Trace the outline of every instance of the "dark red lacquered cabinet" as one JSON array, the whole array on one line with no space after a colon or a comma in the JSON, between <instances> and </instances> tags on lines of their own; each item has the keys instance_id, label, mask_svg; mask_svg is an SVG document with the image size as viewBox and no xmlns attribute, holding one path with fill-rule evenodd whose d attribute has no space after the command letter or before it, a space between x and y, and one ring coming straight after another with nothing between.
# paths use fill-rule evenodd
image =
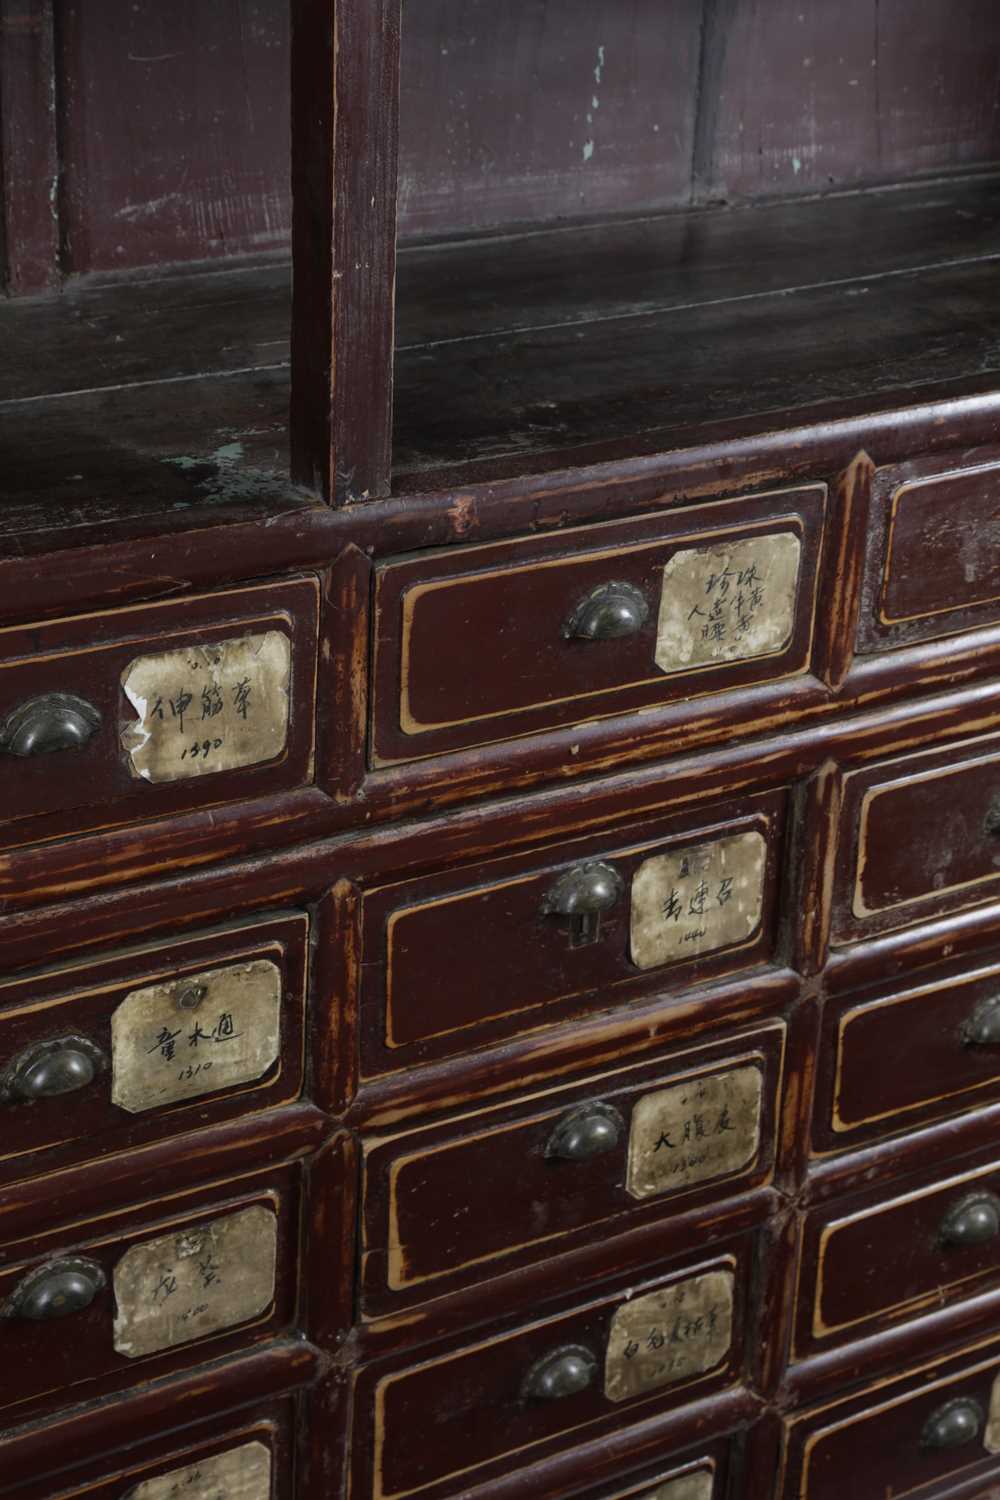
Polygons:
<instances>
[{"instance_id":1,"label":"dark red lacquered cabinet","mask_svg":"<svg viewBox=\"0 0 1000 1500\"><path fill-rule=\"evenodd\" d=\"M0 0L0 1500L754 1500L993 1500L1000 1481L1000 10L978 0Z\"/></svg>"}]
</instances>

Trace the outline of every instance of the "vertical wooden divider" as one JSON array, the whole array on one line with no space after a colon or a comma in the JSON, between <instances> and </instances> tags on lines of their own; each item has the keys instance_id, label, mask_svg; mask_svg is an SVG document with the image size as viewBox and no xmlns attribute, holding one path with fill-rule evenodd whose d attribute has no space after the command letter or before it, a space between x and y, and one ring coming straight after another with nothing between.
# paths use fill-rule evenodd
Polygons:
<instances>
[{"instance_id":1,"label":"vertical wooden divider","mask_svg":"<svg viewBox=\"0 0 1000 1500\"><path fill-rule=\"evenodd\" d=\"M0 285L13 294L37 292L57 284L60 272L59 170L53 0L0 0Z\"/></svg>"},{"instance_id":2,"label":"vertical wooden divider","mask_svg":"<svg viewBox=\"0 0 1000 1500\"><path fill-rule=\"evenodd\" d=\"M320 494L330 504L341 506L386 496L390 485L401 0L292 0L292 157L294 289L291 352L291 478Z\"/></svg>"}]
</instances>

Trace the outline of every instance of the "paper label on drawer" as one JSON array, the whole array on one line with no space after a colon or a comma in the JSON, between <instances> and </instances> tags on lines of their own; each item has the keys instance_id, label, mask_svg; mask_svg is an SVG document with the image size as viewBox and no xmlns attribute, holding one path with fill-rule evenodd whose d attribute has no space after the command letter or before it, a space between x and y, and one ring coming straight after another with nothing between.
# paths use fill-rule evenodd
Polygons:
<instances>
[{"instance_id":1,"label":"paper label on drawer","mask_svg":"<svg viewBox=\"0 0 1000 1500\"><path fill-rule=\"evenodd\" d=\"M262 1314L274 1299L278 1220L270 1209L257 1205L242 1211L188 1227L133 1247L123 1257L113 1272L115 1297L114 1346L117 1353L136 1359L246 1322Z\"/></svg>"},{"instance_id":2,"label":"paper label on drawer","mask_svg":"<svg viewBox=\"0 0 1000 1500\"><path fill-rule=\"evenodd\" d=\"M988 1416L983 1440L986 1451L993 1453L1000 1453L1000 1374L995 1379L992 1386Z\"/></svg>"},{"instance_id":3,"label":"paper label on drawer","mask_svg":"<svg viewBox=\"0 0 1000 1500\"><path fill-rule=\"evenodd\" d=\"M124 694L139 716L121 731L133 776L159 784L267 762L283 753L288 734L291 645L287 634L275 629L264 633L142 657L132 662L122 677Z\"/></svg>"},{"instance_id":4,"label":"paper label on drawer","mask_svg":"<svg viewBox=\"0 0 1000 1500\"><path fill-rule=\"evenodd\" d=\"M744 1170L755 1158L759 1149L762 1090L762 1075L758 1067L747 1066L670 1087L640 1098L632 1113L628 1164L627 1191L639 1200Z\"/></svg>"},{"instance_id":5,"label":"paper label on drawer","mask_svg":"<svg viewBox=\"0 0 1000 1500\"><path fill-rule=\"evenodd\" d=\"M616 1403L703 1374L722 1364L729 1350L732 1336L734 1285L732 1272L720 1270L695 1277L641 1297L617 1309L611 1327L605 1365L605 1396Z\"/></svg>"},{"instance_id":6,"label":"paper label on drawer","mask_svg":"<svg viewBox=\"0 0 1000 1500\"><path fill-rule=\"evenodd\" d=\"M631 957L634 964L643 969L697 957L708 952L746 942L758 928L762 914L767 845L762 834L753 831L681 849L643 861L633 877L631 896Z\"/></svg>"},{"instance_id":7,"label":"paper label on drawer","mask_svg":"<svg viewBox=\"0 0 1000 1500\"><path fill-rule=\"evenodd\" d=\"M280 1042L281 974L274 962L259 960L249 963L229 965L130 992L112 1016L112 1102L133 1114L185 1098L192 1098L259 1078L277 1061Z\"/></svg>"},{"instance_id":8,"label":"paper label on drawer","mask_svg":"<svg viewBox=\"0 0 1000 1500\"><path fill-rule=\"evenodd\" d=\"M794 533L786 532L678 551L664 567L655 656L656 665L667 673L774 654L787 647L793 632L801 552L801 539Z\"/></svg>"},{"instance_id":9,"label":"paper label on drawer","mask_svg":"<svg viewBox=\"0 0 1000 1500\"><path fill-rule=\"evenodd\" d=\"M711 1500L714 1480L712 1472L708 1470L700 1470L664 1483L653 1490L635 1498L637 1500Z\"/></svg>"},{"instance_id":10,"label":"paper label on drawer","mask_svg":"<svg viewBox=\"0 0 1000 1500\"><path fill-rule=\"evenodd\" d=\"M129 1492L124 1500L271 1500L271 1452L263 1443L252 1442L235 1449L200 1460L187 1466L145 1481Z\"/></svg>"}]
</instances>

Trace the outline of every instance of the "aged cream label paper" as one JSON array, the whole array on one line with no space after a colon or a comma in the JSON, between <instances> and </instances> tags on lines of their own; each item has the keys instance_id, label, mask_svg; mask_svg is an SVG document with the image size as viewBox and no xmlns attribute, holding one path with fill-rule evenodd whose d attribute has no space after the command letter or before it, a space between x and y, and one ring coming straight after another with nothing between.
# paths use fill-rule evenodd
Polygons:
<instances>
[{"instance_id":1,"label":"aged cream label paper","mask_svg":"<svg viewBox=\"0 0 1000 1500\"><path fill-rule=\"evenodd\" d=\"M636 1500L711 1500L714 1486L714 1477L711 1471L702 1469L666 1482L653 1490L636 1497Z\"/></svg>"},{"instance_id":2,"label":"aged cream label paper","mask_svg":"<svg viewBox=\"0 0 1000 1500\"><path fill-rule=\"evenodd\" d=\"M260 1204L244 1210L212 1221L196 1224L131 1248L119 1262L114 1271L115 1301L114 1346L117 1353L136 1359L246 1322L262 1314L274 1299L278 1223L274 1213Z\"/></svg>"},{"instance_id":3,"label":"aged cream label paper","mask_svg":"<svg viewBox=\"0 0 1000 1500\"><path fill-rule=\"evenodd\" d=\"M791 639L794 624L802 543L795 533L783 532L704 547L681 550L673 555L664 567L655 656L656 666L668 673L774 654L785 648Z\"/></svg>"},{"instance_id":4,"label":"aged cream label paper","mask_svg":"<svg viewBox=\"0 0 1000 1500\"><path fill-rule=\"evenodd\" d=\"M124 1500L271 1500L271 1452L263 1443L253 1442L145 1481L129 1492Z\"/></svg>"},{"instance_id":5,"label":"aged cream label paper","mask_svg":"<svg viewBox=\"0 0 1000 1500\"><path fill-rule=\"evenodd\" d=\"M758 1067L748 1066L694 1079L644 1096L637 1103L632 1114L628 1163L627 1190L635 1198L644 1199L738 1172L754 1161L759 1149L763 1075Z\"/></svg>"},{"instance_id":6,"label":"aged cream label paper","mask_svg":"<svg viewBox=\"0 0 1000 1500\"><path fill-rule=\"evenodd\" d=\"M996 1376L992 1387L986 1427L983 1440L986 1451L993 1453L1000 1453L1000 1376Z\"/></svg>"},{"instance_id":7,"label":"aged cream label paper","mask_svg":"<svg viewBox=\"0 0 1000 1500\"><path fill-rule=\"evenodd\" d=\"M142 657L132 662L122 677L124 693L138 718L123 727L122 740L134 776L159 784L267 762L283 753L288 735L291 647L288 635L273 629L264 633Z\"/></svg>"},{"instance_id":8,"label":"aged cream label paper","mask_svg":"<svg viewBox=\"0 0 1000 1500\"><path fill-rule=\"evenodd\" d=\"M723 1362L731 1346L733 1315L734 1287L732 1271L721 1270L688 1279L625 1304L616 1311L612 1322L605 1364L605 1392L607 1399L618 1402L706 1373Z\"/></svg>"},{"instance_id":9,"label":"aged cream label paper","mask_svg":"<svg viewBox=\"0 0 1000 1500\"><path fill-rule=\"evenodd\" d=\"M225 966L130 992L112 1015L112 1103L134 1114L179 1100L192 1098L259 1078L276 1062L280 1048L281 974L274 962L260 960Z\"/></svg>"},{"instance_id":10,"label":"aged cream label paper","mask_svg":"<svg viewBox=\"0 0 1000 1500\"><path fill-rule=\"evenodd\" d=\"M631 895L631 955L634 965L643 969L696 957L711 951L745 942L757 931L762 915L767 848L765 838L757 831L748 832L680 849L643 861L633 877Z\"/></svg>"}]
</instances>

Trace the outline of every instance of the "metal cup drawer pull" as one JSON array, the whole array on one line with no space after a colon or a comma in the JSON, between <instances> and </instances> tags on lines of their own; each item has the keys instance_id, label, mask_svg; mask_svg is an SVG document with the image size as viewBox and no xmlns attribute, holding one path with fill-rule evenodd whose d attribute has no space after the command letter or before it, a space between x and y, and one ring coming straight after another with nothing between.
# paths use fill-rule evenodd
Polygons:
<instances>
[{"instance_id":1,"label":"metal cup drawer pull","mask_svg":"<svg viewBox=\"0 0 1000 1500\"><path fill-rule=\"evenodd\" d=\"M625 1131L624 1121L618 1111L612 1106L599 1101L593 1101L567 1111L556 1124L545 1148L545 1159L580 1162L612 1152L619 1146Z\"/></svg>"},{"instance_id":2,"label":"metal cup drawer pull","mask_svg":"<svg viewBox=\"0 0 1000 1500\"><path fill-rule=\"evenodd\" d=\"M565 638L592 641L601 641L626 638L639 633L649 617L649 605L641 590L628 582L609 582L595 588L580 601L564 623L563 634Z\"/></svg>"},{"instance_id":3,"label":"metal cup drawer pull","mask_svg":"<svg viewBox=\"0 0 1000 1500\"><path fill-rule=\"evenodd\" d=\"M85 1258L61 1258L50 1262L25 1275L2 1308L2 1317L35 1321L51 1321L86 1310L106 1285L106 1276L100 1264Z\"/></svg>"},{"instance_id":4,"label":"metal cup drawer pull","mask_svg":"<svg viewBox=\"0 0 1000 1500\"><path fill-rule=\"evenodd\" d=\"M980 1191L966 1196L953 1205L942 1222L939 1233L939 1240L942 1246L957 1249L985 1244L994 1239L1000 1234L1000 1198L988 1191Z\"/></svg>"},{"instance_id":5,"label":"metal cup drawer pull","mask_svg":"<svg viewBox=\"0 0 1000 1500\"><path fill-rule=\"evenodd\" d=\"M581 1345L567 1345L544 1356L533 1365L522 1383L521 1394L523 1400L560 1400L582 1393L593 1384L598 1368L598 1360L591 1350Z\"/></svg>"},{"instance_id":6,"label":"metal cup drawer pull","mask_svg":"<svg viewBox=\"0 0 1000 1500\"><path fill-rule=\"evenodd\" d=\"M542 916L560 918L569 924L571 946L576 947L594 942L599 937L601 916L612 910L624 896L625 883L619 872L611 865L603 862L594 862L581 865L565 872L543 896L541 906Z\"/></svg>"},{"instance_id":7,"label":"metal cup drawer pull","mask_svg":"<svg viewBox=\"0 0 1000 1500\"><path fill-rule=\"evenodd\" d=\"M0 730L0 751L23 758L48 753L80 749L90 740L101 724L101 714L92 704L72 694L52 693L31 699L12 711Z\"/></svg>"},{"instance_id":8,"label":"metal cup drawer pull","mask_svg":"<svg viewBox=\"0 0 1000 1500\"><path fill-rule=\"evenodd\" d=\"M926 1422L921 1432L920 1443L921 1448L944 1449L959 1447L975 1440L983 1429L985 1418L981 1407L975 1400L961 1396L946 1403L933 1412Z\"/></svg>"},{"instance_id":9,"label":"metal cup drawer pull","mask_svg":"<svg viewBox=\"0 0 1000 1500\"><path fill-rule=\"evenodd\" d=\"M1000 996L988 998L978 1004L960 1028L960 1038L964 1046L990 1047L1000 1046Z\"/></svg>"},{"instance_id":10,"label":"metal cup drawer pull","mask_svg":"<svg viewBox=\"0 0 1000 1500\"><path fill-rule=\"evenodd\" d=\"M107 1066L107 1061L100 1049L85 1037L71 1035L62 1038L36 1043L17 1056L0 1075L0 1103L8 1105L26 1103L70 1093L88 1087Z\"/></svg>"}]
</instances>

